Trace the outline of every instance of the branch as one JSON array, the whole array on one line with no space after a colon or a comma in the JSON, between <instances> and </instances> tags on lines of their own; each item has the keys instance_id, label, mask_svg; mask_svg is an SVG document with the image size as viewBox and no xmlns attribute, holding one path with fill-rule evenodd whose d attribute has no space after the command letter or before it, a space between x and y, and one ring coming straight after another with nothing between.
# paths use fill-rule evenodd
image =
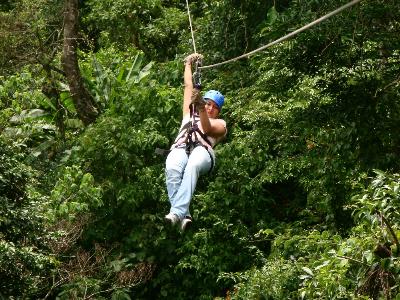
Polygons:
<instances>
[{"instance_id":1,"label":"branch","mask_svg":"<svg viewBox=\"0 0 400 300\"><path fill-rule=\"evenodd\" d=\"M53 276L53 284L52 286L46 295L43 299L44 300L46 300L50 295L54 288L58 287L59 286L64 282L66 281L63 279L58 280L60 281L55 282L54 274Z\"/></svg>"},{"instance_id":2,"label":"branch","mask_svg":"<svg viewBox=\"0 0 400 300\"><path fill-rule=\"evenodd\" d=\"M54 66L50 65L48 65L49 69L54 71L64 76L65 78L66 76L66 75L64 71Z\"/></svg>"},{"instance_id":3,"label":"branch","mask_svg":"<svg viewBox=\"0 0 400 300\"><path fill-rule=\"evenodd\" d=\"M356 262L360 264L365 266L369 267L371 266L367 264L362 262L362 261L346 256L338 255L336 255L336 257L345 259L350 260L354 262Z\"/></svg>"},{"instance_id":4,"label":"branch","mask_svg":"<svg viewBox=\"0 0 400 300\"><path fill-rule=\"evenodd\" d=\"M400 248L400 244L396 234L391 226L389 222L384 216L381 212L378 212L383 222L384 222L393 238L394 241L396 245L396 256L400 255L399 254Z\"/></svg>"},{"instance_id":5,"label":"branch","mask_svg":"<svg viewBox=\"0 0 400 300\"><path fill-rule=\"evenodd\" d=\"M376 98L378 94L379 93L383 92L393 85L394 85L400 82L400 76L396 78L396 79L385 86L383 88L377 89L374 95L374 98Z\"/></svg>"}]
</instances>

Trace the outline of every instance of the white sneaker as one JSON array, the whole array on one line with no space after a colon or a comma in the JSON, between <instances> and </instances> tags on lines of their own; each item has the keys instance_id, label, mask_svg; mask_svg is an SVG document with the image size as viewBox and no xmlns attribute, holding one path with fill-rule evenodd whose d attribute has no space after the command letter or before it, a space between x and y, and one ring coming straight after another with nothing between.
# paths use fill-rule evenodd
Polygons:
<instances>
[{"instance_id":1,"label":"white sneaker","mask_svg":"<svg viewBox=\"0 0 400 300\"><path fill-rule=\"evenodd\" d=\"M172 213L169 213L169 214L164 217L166 218L164 218L166 222L172 224L170 225L174 225L178 223L179 222L179 218L176 214Z\"/></svg>"},{"instance_id":2,"label":"white sneaker","mask_svg":"<svg viewBox=\"0 0 400 300\"><path fill-rule=\"evenodd\" d=\"M184 231L190 227L192 223L192 221L191 217L187 216L185 218L181 220L181 231Z\"/></svg>"}]
</instances>

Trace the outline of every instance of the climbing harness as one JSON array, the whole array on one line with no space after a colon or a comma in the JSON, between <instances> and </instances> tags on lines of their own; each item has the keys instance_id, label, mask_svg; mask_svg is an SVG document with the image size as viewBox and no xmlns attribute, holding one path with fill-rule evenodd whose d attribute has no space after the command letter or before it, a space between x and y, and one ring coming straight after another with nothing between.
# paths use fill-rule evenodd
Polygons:
<instances>
[{"instance_id":1,"label":"climbing harness","mask_svg":"<svg viewBox=\"0 0 400 300\"><path fill-rule=\"evenodd\" d=\"M195 148L199 146L203 147L208 153L211 160L211 164L210 173L214 167L214 157L210 152L210 148L212 148L212 144L207 135L200 130L198 123L200 120L196 107L192 102L189 107L190 113L188 122L182 126L174 142L175 145L174 148L184 148L187 155L189 156ZM156 148L155 153L161 155L165 156L169 154L172 149L167 150L158 148Z\"/></svg>"},{"instance_id":2,"label":"climbing harness","mask_svg":"<svg viewBox=\"0 0 400 300\"><path fill-rule=\"evenodd\" d=\"M186 148L186 153L189 155L196 146L201 145L208 149L207 145L205 145L200 141L199 136L201 137L203 141L205 141L208 146L212 147L212 145L208 138L206 134L205 134L199 129L198 124L199 120L199 116L197 113L195 104L191 104L189 108L190 108L190 118L187 127L185 135L187 135L186 142L185 140Z\"/></svg>"},{"instance_id":3,"label":"climbing harness","mask_svg":"<svg viewBox=\"0 0 400 300\"><path fill-rule=\"evenodd\" d=\"M190 118L188 122L182 127L181 131L175 141L177 142L185 136L185 140L176 145L175 148L185 147L185 151L188 156L192 153L193 149L199 146L204 147L208 153L211 160L211 164L210 173L214 166L214 159L212 154L211 154L209 149L212 148L212 144L207 135L202 132L198 127L199 117L198 113L197 113L195 105L191 104L190 107ZM204 141L205 143L201 142Z\"/></svg>"}]
</instances>

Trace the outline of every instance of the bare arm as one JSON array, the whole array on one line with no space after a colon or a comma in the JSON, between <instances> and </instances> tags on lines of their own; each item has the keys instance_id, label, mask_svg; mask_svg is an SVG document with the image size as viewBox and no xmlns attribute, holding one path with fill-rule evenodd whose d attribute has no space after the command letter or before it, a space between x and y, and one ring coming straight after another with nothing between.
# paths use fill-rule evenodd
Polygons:
<instances>
[{"instance_id":1,"label":"bare arm","mask_svg":"<svg viewBox=\"0 0 400 300\"><path fill-rule=\"evenodd\" d=\"M216 138L219 138L225 135L226 131L226 129L223 122L220 121L222 120L209 118L205 109L203 108L204 109L199 109L199 113L201 125L204 133L209 136Z\"/></svg>"},{"instance_id":2,"label":"bare arm","mask_svg":"<svg viewBox=\"0 0 400 300\"><path fill-rule=\"evenodd\" d=\"M192 100L192 95L194 87L193 88L192 69L192 63L197 61L198 60L203 58L202 54L197 53L193 53L186 57L184 61L185 61L184 78L184 92L183 107L182 109L183 113L183 117L188 114L190 113L189 105L191 104Z\"/></svg>"},{"instance_id":3,"label":"bare arm","mask_svg":"<svg viewBox=\"0 0 400 300\"><path fill-rule=\"evenodd\" d=\"M191 102L191 97L193 89L192 73L191 64L191 60L189 59L185 61L184 78L184 95L182 111L183 111L183 117L188 114L190 113L189 106Z\"/></svg>"}]
</instances>

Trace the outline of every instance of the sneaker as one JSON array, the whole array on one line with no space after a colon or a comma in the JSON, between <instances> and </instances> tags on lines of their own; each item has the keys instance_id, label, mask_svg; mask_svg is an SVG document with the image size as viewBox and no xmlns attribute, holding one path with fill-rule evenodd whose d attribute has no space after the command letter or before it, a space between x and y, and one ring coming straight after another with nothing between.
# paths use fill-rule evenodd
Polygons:
<instances>
[{"instance_id":1,"label":"sneaker","mask_svg":"<svg viewBox=\"0 0 400 300\"><path fill-rule=\"evenodd\" d=\"M181 220L181 231L184 231L190 227L192 223L192 218L188 216L185 217L185 218Z\"/></svg>"},{"instance_id":2,"label":"sneaker","mask_svg":"<svg viewBox=\"0 0 400 300\"><path fill-rule=\"evenodd\" d=\"M179 218L176 214L172 213L169 213L169 214L164 217L166 218L164 218L166 222L172 225L174 225L178 223L179 222Z\"/></svg>"}]
</instances>

